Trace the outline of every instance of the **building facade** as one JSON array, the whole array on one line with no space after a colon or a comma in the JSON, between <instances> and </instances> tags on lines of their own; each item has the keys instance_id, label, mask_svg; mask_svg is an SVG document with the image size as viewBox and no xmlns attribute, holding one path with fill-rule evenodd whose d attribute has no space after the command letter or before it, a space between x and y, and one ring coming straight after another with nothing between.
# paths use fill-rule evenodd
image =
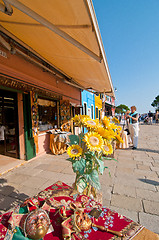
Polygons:
<instances>
[{"instance_id":1,"label":"building facade","mask_svg":"<svg viewBox=\"0 0 159 240\"><path fill-rule=\"evenodd\" d=\"M54 128L59 128L63 123L68 121L73 115L73 108L76 107L76 112L81 103L81 94L80 89L67 84L62 80L62 76L58 73L53 71L47 71L42 67L37 64L37 59L35 62L33 57L25 58L25 49L19 47L18 49L21 54L16 53L12 54L1 45L0 48L0 113L0 153L9 156L21 159L30 159L35 156L49 151L49 135L47 131ZM8 41L7 36L5 41Z\"/></svg>"},{"instance_id":2,"label":"building facade","mask_svg":"<svg viewBox=\"0 0 159 240\"><path fill-rule=\"evenodd\" d=\"M81 93L82 100L83 112L84 115L88 115L93 119L95 119L95 98L94 94L85 90L84 89Z\"/></svg>"}]
</instances>

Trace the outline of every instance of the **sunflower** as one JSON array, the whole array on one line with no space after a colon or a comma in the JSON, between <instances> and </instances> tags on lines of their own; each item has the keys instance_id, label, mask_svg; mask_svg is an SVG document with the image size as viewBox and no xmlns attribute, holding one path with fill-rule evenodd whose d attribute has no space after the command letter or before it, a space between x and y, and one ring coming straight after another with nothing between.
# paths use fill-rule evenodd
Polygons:
<instances>
[{"instance_id":1,"label":"sunflower","mask_svg":"<svg viewBox=\"0 0 159 240\"><path fill-rule=\"evenodd\" d=\"M105 127L109 127L110 123L110 122L109 118L105 116L102 120L103 124Z\"/></svg>"},{"instance_id":2,"label":"sunflower","mask_svg":"<svg viewBox=\"0 0 159 240\"><path fill-rule=\"evenodd\" d=\"M122 127L121 126L117 126L117 131L120 132L122 131Z\"/></svg>"},{"instance_id":3,"label":"sunflower","mask_svg":"<svg viewBox=\"0 0 159 240\"><path fill-rule=\"evenodd\" d=\"M93 132L88 132L90 133L86 133L84 139L85 143L86 142L88 149L90 149L92 151L100 151L103 146L104 142L102 138L103 137L98 134L99 133Z\"/></svg>"},{"instance_id":4,"label":"sunflower","mask_svg":"<svg viewBox=\"0 0 159 240\"><path fill-rule=\"evenodd\" d=\"M110 140L114 138L116 137L114 137L115 133L112 129L108 129L110 130L104 128L101 126L97 127L97 130L96 131L104 138L108 140Z\"/></svg>"},{"instance_id":5,"label":"sunflower","mask_svg":"<svg viewBox=\"0 0 159 240\"><path fill-rule=\"evenodd\" d=\"M118 119L115 117L113 117L112 120L114 123L120 123Z\"/></svg>"},{"instance_id":6,"label":"sunflower","mask_svg":"<svg viewBox=\"0 0 159 240\"><path fill-rule=\"evenodd\" d=\"M99 120L97 119L94 120L90 119L86 118L88 119L84 119L83 124L84 122L85 127L89 128L87 129L92 129L96 128L99 124Z\"/></svg>"},{"instance_id":7,"label":"sunflower","mask_svg":"<svg viewBox=\"0 0 159 240\"><path fill-rule=\"evenodd\" d=\"M102 148L104 154L107 155L109 155L113 153L113 148L111 144L110 143L106 143L106 141L103 146L103 150Z\"/></svg>"},{"instance_id":8,"label":"sunflower","mask_svg":"<svg viewBox=\"0 0 159 240\"><path fill-rule=\"evenodd\" d=\"M123 143L123 141L120 135L118 134L115 135L117 141L121 143Z\"/></svg>"},{"instance_id":9,"label":"sunflower","mask_svg":"<svg viewBox=\"0 0 159 240\"><path fill-rule=\"evenodd\" d=\"M117 125L113 124L115 123L110 123L107 128L109 129L113 129L116 130L117 129Z\"/></svg>"},{"instance_id":10,"label":"sunflower","mask_svg":"<svg viewBox=\"0 0 159 240\"><path fill-rule=\"evenodd\" d=\"M76 116L71 119L76 123L80 121L80 116L78 115L74 115Z\"/></svg>"},{"instance_id":11,"label":"sunflower","mask_svg":"<svg viewBox=\"0 0 159 240\"><path fill-rule=\"evenodd\" d=\"M81 156L83 150L82 149L79 145L71 145L67 150L67 154L72 158L78 157Z\"/></svg>"}]
</instances>

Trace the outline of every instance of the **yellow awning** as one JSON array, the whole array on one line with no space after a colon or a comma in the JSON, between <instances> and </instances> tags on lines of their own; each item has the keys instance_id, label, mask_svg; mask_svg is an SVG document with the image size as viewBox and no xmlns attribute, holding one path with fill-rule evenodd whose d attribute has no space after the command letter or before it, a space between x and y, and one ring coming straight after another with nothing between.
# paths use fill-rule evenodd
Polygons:
<instances>
[{"instance_id":1,"label":"yellow awning","mask_svg":"<svg viewBox=\"0 0 159 240\"><path fill-rule=\"evenodd\" d=\"M102 42L91 0L34 0L30 1L26 0L6 0L4 1L0 0L0 6L4 5L7 2L13 8L13 14L10 16L0 11L0 18L1 30L5 29L14 36L52 65L67 75L75 82L87 89L92 89L98 92L103 92L104 90L110 95L114 96L114 91Z\"/></svg>"}]
</instances>

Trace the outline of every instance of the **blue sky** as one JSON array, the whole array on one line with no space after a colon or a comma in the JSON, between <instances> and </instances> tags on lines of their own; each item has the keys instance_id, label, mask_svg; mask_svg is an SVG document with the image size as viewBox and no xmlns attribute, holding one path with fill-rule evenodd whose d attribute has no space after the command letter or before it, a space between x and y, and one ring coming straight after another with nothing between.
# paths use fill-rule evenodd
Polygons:
<instances>
[{"instance_id":1,"label":"blue sky","mask_svg":"<svg viewBox=\"0 0 159 240\"><path fill-rule=\"evenodd\" d=\"M155 109L151 105L152 102L159 93L159 0L93 0L95 10L102 38L111 75L113 84L113 86L117 88L116 97L116 105L123 104L129 106L135 105L139 113L144 113L150 110L154 113Z\"/></svg>"}]
</instances>

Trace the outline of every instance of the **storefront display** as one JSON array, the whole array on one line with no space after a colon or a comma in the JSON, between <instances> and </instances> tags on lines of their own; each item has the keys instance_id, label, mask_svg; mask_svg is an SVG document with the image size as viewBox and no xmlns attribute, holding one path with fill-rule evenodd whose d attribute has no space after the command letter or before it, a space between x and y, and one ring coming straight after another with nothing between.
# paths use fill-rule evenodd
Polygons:
<instances>
[{"instance_id":1,"label":"storefront display","mask_svg":"<svg viewBox=\"0 0 159 240\"><path fill-rule=\"evenodd\" d=\"M36 148L36 153L38 153L38 142L39 126L39 122L38 107L37 98L38 100L38 94L35 92L31 91L30 93L31 97L30 96L31 102L31 108L32 124L32 131L33 135Z\"/></svg>"},{"instance_id":2,"label":"storefront display","mask_svg":"<svg viewBox=\"0 0 159 240\"><path fill-rule=\"evenodd\" d=\"M70 102L67 100L60 100L60 125L61 125L67 122L71 119L71 111Z\"/></svg>"},{"instance_id":3,"label":"storefront display","mask_svg":"<svg viewBox=\"0 0 159 240\"><path fill-rule=\"evenodd\" d=\"M50 100L42 98L39 97L37 101L38 105L39 121L39 132L48 130L59 127L58 126L58 122L57 105L57 101Z\"/></svg>"}]
</instances>

